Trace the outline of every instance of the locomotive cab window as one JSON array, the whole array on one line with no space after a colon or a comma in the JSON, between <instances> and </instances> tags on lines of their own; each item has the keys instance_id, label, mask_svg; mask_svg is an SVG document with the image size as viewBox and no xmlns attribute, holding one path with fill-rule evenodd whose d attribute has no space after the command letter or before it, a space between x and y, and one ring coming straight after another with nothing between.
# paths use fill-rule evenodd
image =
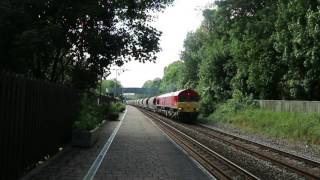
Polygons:
<instances>
[{"instance_id":1,"label":"locomotive cab window","mask_svg":"<svg viewBox=\"0 0 320 180\"><path fill-rule=\"evenodd\" d=\"M179 102L192 102L199 101L200 97L199 99L199 96L189 96L181 95L183 96L179 96Z\"/></svg>"}]
</instances>

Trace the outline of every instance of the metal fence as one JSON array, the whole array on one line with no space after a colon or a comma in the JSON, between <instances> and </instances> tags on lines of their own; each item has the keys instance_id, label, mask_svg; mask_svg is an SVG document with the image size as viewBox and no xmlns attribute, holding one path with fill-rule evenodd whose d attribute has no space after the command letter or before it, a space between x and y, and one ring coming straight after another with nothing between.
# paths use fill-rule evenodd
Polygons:
<instances>
[{"instance_id":1,"label":"metal fence","mask_svg":"<svg viewBox=\"0 0 320 180\"><path fill-rule=\"evenodd\" d=\"M258 107L269 109L274 111L289 112L295 112L314 113L320 113L320 101L298 101L280 100L255 100L255 102L260 106Z\"/></svg>"},{"instance_id":2,"label":"metal fence","mask_svg":"<svg viewBox=\"0 0 320 180\"><path fill-rule=\"evenodd\" d=\"M17 179L36 165L38 161L43 159L46 155L52 155L59 151L58 149L71 140L71 134L72 124L79 106L79 95L77 91L73 89L60 86L35 80L30 80L20 77L0 73L0 165L1 169L0 176L0 180Z\"/></svg>"}]
</instances>

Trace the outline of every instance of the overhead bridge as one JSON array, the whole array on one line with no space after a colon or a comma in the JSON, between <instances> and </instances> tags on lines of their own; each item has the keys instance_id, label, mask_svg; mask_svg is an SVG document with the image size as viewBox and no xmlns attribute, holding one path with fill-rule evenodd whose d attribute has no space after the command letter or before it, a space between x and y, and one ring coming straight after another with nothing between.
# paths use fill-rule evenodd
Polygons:
<instances>
[{"instance_id":1,"label":"overhead bridge","mask_svg":"<svg viewBox=\"0 0 320 180\"><path fill-rule=\"evenodd\" d=\"M143 94L152 96L157 94L158 92L158 90L154 88L113 88L108 92L110 93L117 94L126 93Z\"/></svg>"}]
</instances>

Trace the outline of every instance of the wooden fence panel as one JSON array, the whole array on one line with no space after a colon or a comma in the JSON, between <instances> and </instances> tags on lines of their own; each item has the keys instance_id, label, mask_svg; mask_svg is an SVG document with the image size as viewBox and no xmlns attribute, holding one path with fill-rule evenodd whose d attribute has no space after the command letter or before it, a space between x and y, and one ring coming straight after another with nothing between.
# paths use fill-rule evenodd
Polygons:
<instances>
[{"instance_id":1,"label":"wooden fence panel","mask_svg":"<svg viewBox=\"0 0 320 180\"><path fill-rule=\"evenodd\" d=\"M314 113L320 113L320 101L298 101L280 100L255 100L255 101L259 106L259 107L272 110L274 111L289 112L295 112Z\"/></svg>"},{"instance_id":2,"label":"wooden fence panel","mask_svg":"<svg viewBox=\"0 0 320 180\"><path fill-rule=\"evenodd\" d=\"M1 166L0 180L17 179L36 165L38 161L43 159L46 155L52 155L59 151L57 150L71 140L72 124L76 117L78 111L80 98L79 92L73 89L60 86L35 80L30 80L20 77L0 73L0 168Z\"/></svg>"}]
</instances>

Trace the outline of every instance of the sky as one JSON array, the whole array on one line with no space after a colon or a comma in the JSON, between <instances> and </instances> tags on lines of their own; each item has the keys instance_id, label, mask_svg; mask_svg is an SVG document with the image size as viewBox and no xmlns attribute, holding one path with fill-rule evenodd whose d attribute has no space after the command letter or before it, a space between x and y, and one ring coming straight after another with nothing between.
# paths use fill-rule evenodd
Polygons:
<instances>
[{"instance_id":1,"label":"sky","mask_svg":"<svg viewBox=\"0 0 320 180\"><path fill-rule=\"evenodd\" d=\"M213 2L213 0L175 0L172 6L167 7L163 13L158 13L158 17L151 25L161 31L162 35L160 39L160 46L162 50L161 52L157 54L157 58L156 63L151 62L141 63L137 61L132 61L120 67L115 66L110 69L127 69L123 72L118 70L118 74L117 78L121 83L124 87L142 87L143 83L148 80L152 80L158 77L161 78L163 77L163 69L170 64L175 61L179 60L180 54L183 49L183 42L186 37L187 33L191 31L195 31L200 25L203 18L201 9L202 9L207 5ZM116 70L112 70L107 79L112 79L116 78Z\"/></svg>"}]
</instances>

